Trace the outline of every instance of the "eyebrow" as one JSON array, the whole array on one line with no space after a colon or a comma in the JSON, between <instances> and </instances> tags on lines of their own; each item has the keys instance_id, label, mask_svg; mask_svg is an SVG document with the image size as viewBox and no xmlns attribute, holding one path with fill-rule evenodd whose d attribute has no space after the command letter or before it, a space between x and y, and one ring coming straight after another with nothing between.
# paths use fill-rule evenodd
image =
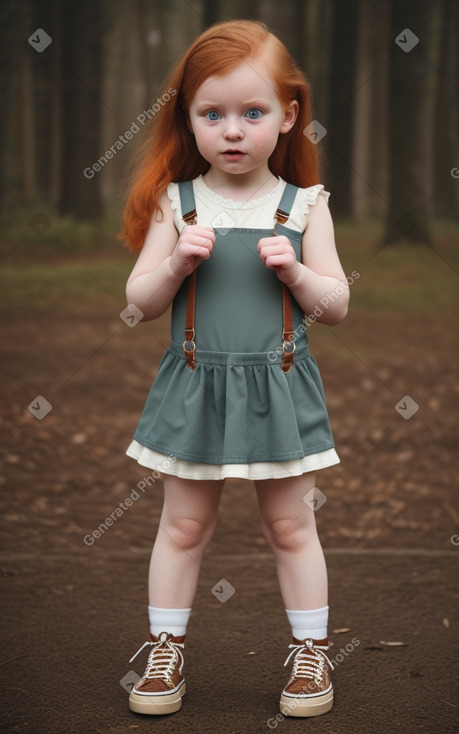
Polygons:
<instances>
[{"instance_id":1,"label":"eyebrow","mask_svg":"<svg viewBox=\"0 0 459 734\"><path fill-rule=\"evenodd\" d=\"M268 100L264 99L254 98L255 99L244 100L240 103L242 107L253 106L265 106L269 104ZM198 103L198 107L207 107L218 106L220 103L208 101L205 100ZM225 102L222 103L225 104Z\"/></svg>"}]
</instances>

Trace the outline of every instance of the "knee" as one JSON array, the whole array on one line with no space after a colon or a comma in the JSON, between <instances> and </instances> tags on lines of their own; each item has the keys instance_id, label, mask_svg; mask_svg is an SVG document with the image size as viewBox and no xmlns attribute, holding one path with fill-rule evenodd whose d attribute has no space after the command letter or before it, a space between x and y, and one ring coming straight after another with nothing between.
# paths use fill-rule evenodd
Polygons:
<instances>
[{"instance_id":1,"label":"knee","mask_svg":"<svg viewBox=\"0 0 459 734\"><path fill-rule=\"evenodd\" d=\"M169 537L175 547L185 551L189 551L206 545L212 536L215 528L215 521L203 521L192 518L178 518L169 525L163 528Z\"/></svg>"},{"instance_id":2,"label":"knee","mask_svg":"<svg viewBox=\"0 0 459 734\"><path fill-rule=\"evenodd\" d=\"M281 518L262 524L265 536L274 551L278 550L295 553L301 551L307 543L312 531L305 525L304 520L292 518L280 519Z\"/></svg>"}]
</instances>

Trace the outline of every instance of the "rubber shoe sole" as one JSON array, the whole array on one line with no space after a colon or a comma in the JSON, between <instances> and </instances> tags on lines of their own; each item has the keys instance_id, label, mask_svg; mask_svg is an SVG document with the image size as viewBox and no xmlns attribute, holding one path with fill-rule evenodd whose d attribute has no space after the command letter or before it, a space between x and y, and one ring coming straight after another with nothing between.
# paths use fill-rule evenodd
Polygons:
<instances>
[{"instance_id":1,"label":"rubber shoe sole","mask_svg":"<svg viewBox=\"0 0 459 734\"><path fill-rule=\"evenodd\" d=\"M161 715L173 713L179 710L182 705L182 697L186 692L185 680L179 689L170 694L157 694L143 695L137 694L131 691L129 698L129 706L130 710L136 713L151 715Z\"/></svg>"},{"instance_id":2,"label":"rubber shoe sole","mask_svg":"<svg viewBox=\"0 0 459 734\"><path fill-rule=\"evenodd\" d=\"M326 713L332 709L333 705L333 690L332 690L318 697L305 699L300 697L288 697L281 693L280 702L280 711L284 716L299 717L312 717Z\"/></svg>"}]
</instances>

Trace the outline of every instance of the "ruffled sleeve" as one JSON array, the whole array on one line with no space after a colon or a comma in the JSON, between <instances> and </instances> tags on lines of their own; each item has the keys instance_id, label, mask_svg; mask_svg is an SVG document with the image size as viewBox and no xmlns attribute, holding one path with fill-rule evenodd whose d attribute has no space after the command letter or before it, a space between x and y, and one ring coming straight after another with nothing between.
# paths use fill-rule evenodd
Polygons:
<instances>
[{"instance_id":1,"label":"ruffled sleeve","mask_svg":"<svg viewBox=\"0 0 459 734\"><path fill-rule=\"evenodd\" d=\"M330 192L326 191L321 183L307 188L299 189L289 218L289 222L288 226L292 225L296 229L302 232L306 229L309 211L309 208L317 203L319 195L323 197L328 205Z\"/></svg>"},{"instance_id":2,"label":"ruffled sleeve","mask_svg":"<svg viewBox=\"0 0 459 734\"><path fill-rule=\"evenodd\" d=\"M185 224L182 219L181 214L181 209L179 189L178 183L172 182L167 186L167 194L170 200L174 216L174 223L176 228L180 233L183 228Z\"/></svg>"}]
</instances>

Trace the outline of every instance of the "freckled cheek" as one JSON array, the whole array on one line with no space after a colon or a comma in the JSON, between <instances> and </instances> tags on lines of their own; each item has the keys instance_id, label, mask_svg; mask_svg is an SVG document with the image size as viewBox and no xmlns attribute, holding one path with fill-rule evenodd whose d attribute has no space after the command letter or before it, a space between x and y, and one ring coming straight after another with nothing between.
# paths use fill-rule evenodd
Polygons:
<instances>
[{"instance_id":1,"label":"freckled cheek","mask_svg":"<svg viewBox=\"0 0 459 734\"><path fill-rule=\"evenodd\" d=\"M270 155L273 151L276 145L278 137L272 134L267 133L256 139L254 149L261 154L266 154Z\"/></svg>"},{"instance_id":2,"label":"freckled cheek","mask_svg":"<svg viewBox=\"0 0 459 734\"><path fill-rule=\"evenodd\" d=\"M212 151L215 147L215 142L214 137L211 133L210 135L208 130L204 130L196 130L195 137L198 148L201 152L206 151Z\"/></svg>"}]
</instances>

